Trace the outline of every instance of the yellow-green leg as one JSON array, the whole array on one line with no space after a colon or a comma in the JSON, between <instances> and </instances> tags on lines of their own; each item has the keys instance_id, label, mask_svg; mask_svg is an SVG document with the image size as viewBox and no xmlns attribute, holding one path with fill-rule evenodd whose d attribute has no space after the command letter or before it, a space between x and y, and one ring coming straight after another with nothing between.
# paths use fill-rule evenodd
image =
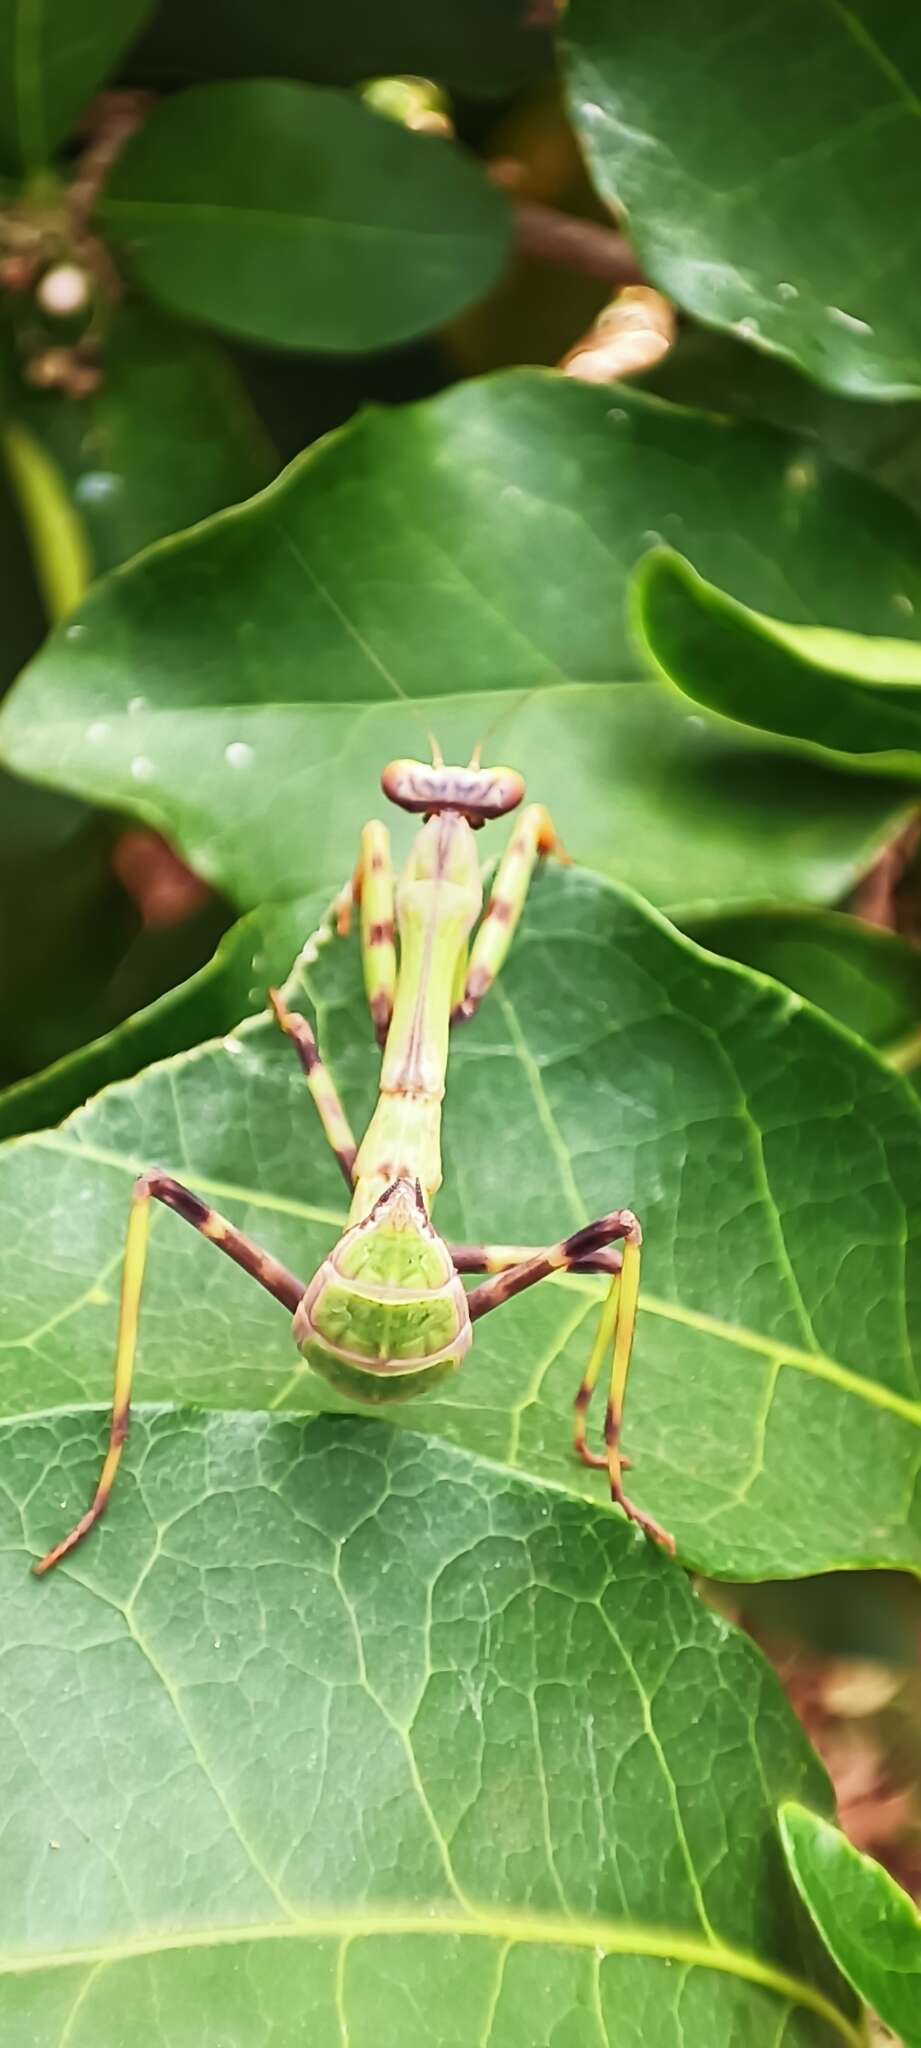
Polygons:
<instances>
[{"instance_id":1,"label":"yellow-green leg","mask_svg":"<svg viewBox=\"0 0 921 2048\"><path fill-rule=\"evenodd\" d=\"M139 1316L148 1245L151 1201L160 1201L192 1225L294 1314L306 1289L304 1283L171 1176L152 1169L138 1178L133 1187L122 1274L113 1398L108 1445L100 1477L91 1505L67 1536L33 1567L36 1575L43 1575L78 1545L104 1513L109 1500L127 1436Z\"/></svg>"},{"instance_id":2,"label":"yellow-green leg","mask_svg":"<svg viewBox=\"0 0 921 2048\"><path fill-rule=\"evenodd\" d=\"M353 879L340 896L337 907L337 929L340 936L346 936L350 928L353 904L360 905L361 957L366 994L378 1045L384 1047L393 1010L396 985L395 897L389 833L382 823L372 819L362 830L359 857Z\"/></svg>"},{"instance_id":3,"label":"yellow-green leg","mask_svg":"<svg viewBox=\"0 0 921 2048\"><path fill-rule=\"evenodd\" d=\"M610 1248L619 1240L622 1247L605 1302L586 1372L575 1397L574 1450L585 1464L607 1468L612 1499L654 1540L673 1555L675 1546L671 1535L625 1495L622 1472L630 1466L620 1447L626 1388L637 1313L642 1235L638 1220L629 1209L613 1212L553 1245L512 1264L504 1263L509 1247L457 1247L464 1263L459 1270L476 1271L476 1259L481 1258L480 1268L494 1275L468 1294L468 1307L472 1321L555 1272L612 1270L613 1260ZM605 1456L592 1453L586 1442L586 1421L594 1389L609 1349L612 1357L604 1426Z\"/></svg>"},{"instance_id":4,"label":"yellow-green leg","mask_svg":"<svg viewBox=\"0 0 921 2048\"><path fill-rule=\"evenodd\" d=\"M464 991L453 1012L453 1021L466 1020L472 1016L503 965L523 910L535 865L538 859L552 853L564 861L566 856L547 812L541 805L529 805L522 812L498 866L490 898L472 946Z\"/></svg>"}]
</instances>

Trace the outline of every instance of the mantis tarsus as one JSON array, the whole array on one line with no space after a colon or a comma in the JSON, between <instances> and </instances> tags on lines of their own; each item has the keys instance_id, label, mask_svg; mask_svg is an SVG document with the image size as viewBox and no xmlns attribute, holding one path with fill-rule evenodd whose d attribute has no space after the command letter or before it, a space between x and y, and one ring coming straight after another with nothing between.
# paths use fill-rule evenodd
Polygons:
<instances>
[{"instance_id":1,"label":"mantis tarsus","mask_svg":"<svg viewBox=\"0 0 921 2048\"><path fill-rule=\"evenodd\" d=\"M294 1314L294 1339L308 1365L351 1398L373 1403L406 1398L435 1386L463 1364L477 1320L523 1290L564 1269L612 1276L588 1365L575 1399L574 1451L587 1465L607 1467L612 1498L653 1539L672 1552L673 1539L625 1495L620 1434L638 1296L641 1229L630 1209L614 1210L544 1250L507 1246L450 1246L436 1233L429 1214L441 1181L440 1130L451 1024L471 1017L504 963L539 856L563 853L547 812L534 803L523 810L498 866L486 912L469 946L484 902L474 832L522 803L524 782L512 769L445 766L438 757L432 765L398 759L384 770L381 787L394 804L423 818L395 892L387 829L376 820L364 826L355 876L339 901L339 930L347 931L352 903L360 905L362 962L370 1013L383 1054L377 1104L360 1147L355 1143L309 1023L270 992L276 1019L295 1047L326 1136L350 1189L351 1205L346 1230L307 1286L171 1176L151 1169L135 1182L125 1246L109 1444L93 1502L68 1535L33 1568L41 1575L74 1549L106 1509L127 1434L137 1330L152 1201L161 1201L191 1224ZM588 1449L586 1413L607 1351L612 1355L602 1456ZM467 1293L460 1273L489 1275Z\"/></svg>"}]
</instances>

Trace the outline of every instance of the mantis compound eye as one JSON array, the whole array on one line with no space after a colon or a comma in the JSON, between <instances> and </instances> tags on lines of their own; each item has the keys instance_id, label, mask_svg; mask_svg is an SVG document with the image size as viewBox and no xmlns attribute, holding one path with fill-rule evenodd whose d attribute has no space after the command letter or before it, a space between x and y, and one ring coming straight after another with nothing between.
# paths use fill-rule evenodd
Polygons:
<instances>
[{"instance_id":1,"label":"mantis compound eye","mask_svg":"<svg viewBox=\"0 0 921 2048\"><path fill-rule=\"evenodd\" d=\"M429 815L446 810L460 812L474 827L501 816L519 806L525 791L524 779L516 770L500 766L488 768L425 764L407 759L392 761L383 772L380 784L388 798L401 808L412 813Z\"/></svg>"}]
</instances>

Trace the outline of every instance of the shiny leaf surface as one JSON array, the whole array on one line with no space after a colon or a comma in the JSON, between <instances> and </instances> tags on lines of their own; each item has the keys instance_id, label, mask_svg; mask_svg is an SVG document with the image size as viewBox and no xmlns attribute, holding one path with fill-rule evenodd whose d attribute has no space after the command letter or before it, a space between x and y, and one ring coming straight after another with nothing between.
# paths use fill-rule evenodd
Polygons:
<instances>
[{"instance_id":1,"label":"shiny leaf surface","mask_svg":"<svg viewBox=\"0 0 921 2048\"><path fill-rule=\"evenodd\" d=\"M597 392L543 372L488 378L398 412L370 412L299 459L262 497L160 548L99 588L26 673L0 717L0 749L20 771L138 811L180 844L191 862L244 907L344 879L385 760L426 749L429 729L463 760L478 737L525 772L577 859L624 878L670 909L781 898L834 901L867 863L905 808L907 791L825 772L764 741L694 715L648 675L627 620L628 579L641 555L664 536L678 539L700 569L761 609L867 632L893 630L902 594L921 607L921 531L910 513L865 482L825 464L803 490L797 443L627 394Z\"/></svg>"},{"instance_id":2,"label":"shiny leaf surface","mask_svg":"<svg viewBox=\"0 0 921 2048\"><path fill-rule=\"evenodd\" d=\"M820 0L781 0L767 10L756 0L702 0L692 9L675 0L612 6L609 0L571 0L563 24L571 110L600 192L627 215L631 236L649 278L708 325L732 330L753 346L797 364L823 385L861 397L909 397L921 394L921 316L916 282L921 243L916 194L921 171L917 101L921 78L921 19L916 10L877 6L866 0L848 8ZM886 252L880 261L880 231L885 221Z\"/></svg>"}]
</instances>

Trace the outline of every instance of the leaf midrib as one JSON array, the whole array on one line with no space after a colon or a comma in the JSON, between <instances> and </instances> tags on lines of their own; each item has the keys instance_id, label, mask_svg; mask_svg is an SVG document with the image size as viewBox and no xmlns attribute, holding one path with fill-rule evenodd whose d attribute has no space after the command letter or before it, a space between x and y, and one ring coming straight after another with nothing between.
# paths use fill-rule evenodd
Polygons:
<instances>
[{"instance_id":1,"label":"leaf midrib","mask_svg":"<svg viewBox=\"0 0 921 2048\"><path fill-rule=\"evenodd\" d=\"M377 239L389 244L427 240L442 244L468 244L477 249L487 236L470 228L426 228L341 219L334 216L316 216L299 211L237 205L231 202L192 200L139 200L113 196L106 199L100 210L104 218L130 216L180 218L183 223L193 221L213 225L217 222L233 225L243 221L264 230L268 224L287 233L297 233L304 229L349 237Z\"/></svg>"},{"instance_id":2,"label":"leaf midrib","mask_svg":"<svg viewBox=\"0 0 921 2048\"><path fill-rule=\"evenodd\" d=\"M676 1303L670 1303L643 1290L640 1303L641 1312L697 1330L838 1386L843 1391L894 1414L921 1428L921 1404L875 1381L866 1380L825 1353L807 1351ZM195 1187L205 1195L243 1203L342 1230L346 1221L344 1213L309 1205L299 1200L194 1173ZM27 1143L120 1171L135 1179L151 1162L136 1160L91 1144L66 1142L61 1132L50 1131L11 1140L12 1144ZM578 1275L552 1275L555 1285L600 1294L600 1284Z\"/></svg>"},{"instance_id":3,"label":"leaf midrib","mask_svg":"<svg viewBox=\"0 0 921 2048\"><path fill-rule=\"evenodd\" d=\"M327 1911L285 1922L133 1935L119 1944L0 1959L0 1975L25 1975L78 1965L109 1964L170 1952L291 1939L320 1941L428 1935L501 1940L511 1944L601 1950L606 1955L631 1955L679 1962L745 1979L819 2015L855 2048L862 2048L862 2037L841 2011L816 1988L745 1951L678 1932L635 1924L541 1916L505 1910L465 1914L437 1909L396 1908L372 1912Z\"/></svg>"}]
</instances>

